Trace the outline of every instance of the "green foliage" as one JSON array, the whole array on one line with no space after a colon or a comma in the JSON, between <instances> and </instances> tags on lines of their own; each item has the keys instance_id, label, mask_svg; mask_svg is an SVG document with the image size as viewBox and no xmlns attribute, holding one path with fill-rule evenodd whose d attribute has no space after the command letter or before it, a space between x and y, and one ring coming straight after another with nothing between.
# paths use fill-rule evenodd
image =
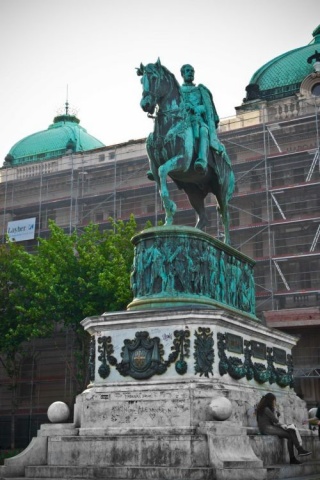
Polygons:
<instances>
[{"instance_id":1,"label":"green foliage","mask_svg":"<svg viewBox=\"0 0 320 480\"><path fill-rule=\"evenodd\" d=\"M0 450L0 465L4 465L4 461L5 459L13 457L21 453L22 449L13 449L11 450Z\"/></svg>"},{"instance_id":2,"label":"green foliage","mask_svg":"<svg viewBox=\"0 0 320 480\"><path fill-rule=\"evenodd\" d=\"M110 220L110 229L103 232L100 231L97 225L91 224L80 234L74 233L70 236L66 234L51 221L50 226L50 237L46 239L40 239L39 248L32 280L36 288L32 301L32 308L42 310L42 316L49 321L62 322L77 329L81 320L86 316L99 314L104 312L124 309L131 299L131 294L129 280L131 267L133 259L133 249L130 239L136 232L136 224L133 217L127 222Z\"/></svg>"},{"instance_id":3,"label":"green foliage","mask_svg":"<svg viewBox=\"0 0 320 480\"><path fill-rule=\"evenodd\" d=\"M13 368L9 364L21 350L21 345L33 338L48 336L53 332L56 324L67 328L71 328L78 334L79 350L85 356L86 344L86 337L80 323L84 317L124 309L132 298L130 287L130 272L133 260L133 247L130 240L138 230L133 215L127 222L110 220L110 229L103 232L94 223L87 226L82 233L67 234L52 221L49 226L50 234L47 239L39 239L39 245L35 255L29 255L24 248L14 243L8 243L0 246L0 287L1 291L0 306L1 319L0 326L0 359L9 374Z\"/></svg>"},{"instance_id":4,"label":"green foliage","mask_svg":"<svg viewBox=\"0 0 320 480\"><path fill-rule=\"evenodd\" d=\"M1 316L0 329L0 352L5 352L8 363L7 369L10 373L10 363L23 342L49 333L51 327L47 325L42 321L34 310L32 297L33 289L32 274L34 270L35 263L35 259L26 252L24 248L14 243L9 242L0 246L0 287L1 291L0 302L0 312ZM28 315L24 314L28 311Z\"/></svg>"},{"instance_id":5,"label":"green foliage","mask_svg":"<svg viewBox=\"0 0 320 480\"><path fill-rule=\"evenodd\" d=\"M124 309L131 300L130 281L130 273L133 260L133 247L130 240L137 230L135 219L131 217L128 222L110 220L110 229L101 233L97 225L90 224L82 233L67 234L52 221L49 226L50 234L47 239L39 239L39 245L34 255L29 255L21 245L9 242L0 246L0 361L10 380L11 400L11 446L14 447L15 431L15 414L19 401L17 387L24 358L30 353L32 345L30 341L35 338L49 337L59 325L59 329L70 329L74 331L77 344L74 353L76 371L70 370L77 384L77 390L81 392L86 384L86 371L89 349L88 343L89 337L80 324L84 317Z\"/></svg>"}]
</instances>

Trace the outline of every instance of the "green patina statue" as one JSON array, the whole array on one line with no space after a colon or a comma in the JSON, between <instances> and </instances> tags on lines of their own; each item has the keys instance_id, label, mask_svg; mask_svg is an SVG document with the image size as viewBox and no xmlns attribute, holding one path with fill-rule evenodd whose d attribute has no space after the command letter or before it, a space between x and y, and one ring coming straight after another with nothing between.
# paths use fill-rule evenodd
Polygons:
<instances>
[{"instance_id":1,"label":"green patina statue","mask_svg":"<svg viewBox=\"0 0 320 480\"><path fill-rule=\"evenodd\" d=\"M251 318L256 320L255 313L255 292L253 274L253 261L233 248L192 227L172 226L163 226L146 229L135 236L132 240L134 246L134 260L130 279L134 300L127 308L132 309L163 307L182 305L204 305L216 308L227 307L235 311L241 311Z\"/></svg>"},{"instance_id":2,"label":"green patina statue","mask_svg":"<svg viewBox=\"0 0 320 480\"><path fill-rule=\"evenodd\" d=\"M186 110L190 117L193 133L194 142L198 149L197 154L197 158L194 163L194 170L200 173L205 173L207 168L207 162L209 151L209 145L218 155L223 153L224 149L223 145L219 142L216 130L219 123L219 118L213 100L211 93L204 85L200 84L197 86L193 83L195 70L191 65L187 64L181 67L181 72L184 82L180 89L182 93Z\"/></svg>"},{"instance_id":3,"label":"green patina statue","mask_svg":"<svg viewBox=\"0 0 320 480\"><path fill-rule=\"evenodd\" d=\"M143 95L140 104L143 110L154 119L154 130L148 137L146 146L150 164L149 178L157 183L166 214L165 226L145 230L132 239L135 248L134 261L131 276L131 283L134 299L128 306L129 310L164 308L191 305L229 309L256 321L253 270L254 262L230 246L228 205L234 191L235 181L231 163L224 146L218 139L217 130L219 119L210 91L202 84L194 85L194 68L188 64L181 66L181 73L184 81L181 87L173 74L158 61L154 64L140 65L138 75L142 76ZM186 193L192 206L198 215L197 228L172 225L177 206L170 197L168 186L168 176ZM210 192L215 195L224 227L224 244L201 231L208 223L204 200Z\"/></svg>"},{"instance_id":4,"label":"green patina statue","mask_svg":"<svg viewBox=\"0 0 320 480\"><path fill-rule=\"evenodd\" d=\"M150 116L155 119L154 130L147 139L147 148L150 164L149 178L157 183L164 207L166 215L165 225L172 225L177 206L170 197L166 176L170 176L180 189L185 191L198 217L196 227L202 230L208 225L209 221L205 209L204 200L209 193L213 193L217 197L218 208L224 227L225 243L230 243L229 230L229 218L228 205L234 190L234 176L229 158L223 144L219 142L216 130L219 120L210 91L202 85L193 85L194 69L189 65L184 65L181 70L185 82L181 87L172 73L158 61L154 64L140 65L137 73L142 77L143 95L140 104L142 108Z\"/></svg>"}]
</instances>

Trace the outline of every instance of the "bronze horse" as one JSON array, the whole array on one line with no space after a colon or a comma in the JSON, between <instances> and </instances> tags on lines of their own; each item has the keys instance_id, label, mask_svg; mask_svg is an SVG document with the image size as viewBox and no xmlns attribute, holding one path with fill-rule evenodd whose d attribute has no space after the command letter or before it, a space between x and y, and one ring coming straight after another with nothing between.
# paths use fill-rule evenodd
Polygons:
<instances>
[{"instance_id":1,"label":"bronze horse","mask_svg":"<svg viewBox=\"0 0 320 480\"><path fill-rule=\"evenodd\" d=\"M179 188L184 190L198 217L196 227L203 230L208 224L208 219L205 208L204 199L211 191L216 197L219 211L224 227L225 243L230 243L228 205L234 190L234 176L229 158L223 145L220 155L209 149L208 168L205 174L197 173L193 167L196 156L195 145L190 117L185 109L180 87L174 75L158 61L154 64L141 65L137 72L142 78L143 94L140 106L151 117L157 108L155 119L154 130L148 137L146 146L150 164L149 178L156 181L166 214L165 225L172 225L177 206L170 197L167 182L167 175L171 178Z\"/></svg>"}]
</instances>

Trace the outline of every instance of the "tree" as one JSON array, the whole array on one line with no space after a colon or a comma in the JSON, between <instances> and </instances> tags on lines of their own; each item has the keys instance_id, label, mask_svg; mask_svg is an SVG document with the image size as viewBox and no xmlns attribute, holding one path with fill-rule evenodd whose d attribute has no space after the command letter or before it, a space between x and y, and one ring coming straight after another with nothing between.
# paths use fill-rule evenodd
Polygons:
<instances>
[{"instance_id":1,"label":"tree","mask_svg":"<svg viewBox=\"0 0 320 480\"><path fill-rule=\"evenodd\" d=\"M38 315L34 315L31 308L29 275L33 270L34 262L34 258L27 253L24 248L12 242L0 245L0 288L1 292L0 301L0 362L6 373L10 382L9 386L11 393L11 448L14 448L15 428L15 415L18 403L17 389L21 365L25 356L29 353L26 344L33 338L48 335L52 330L52 324L46 324ZM28 316L24 314L28 310Z\"/></svg>"},{"instance_id":2,"label":"tree","mask_svg":"<svg viewBox=\"0 0 320 480\"><path fill-rule=\"evenodd\" d=\"M130 287L130 273L133 261L133 246L130 240L137 230L136 223L132 215L128 222L110 220L110 229L101 232L97 225L91 224L81 233L76 232L68 235L52 221L49 226L50 234L47 239L39 239L39 244L34 255L29 255L24 248L12 243L1 246L0 255L1 270L0 277L0 287L3 292L0 305L1 320L0 325L0 360L12 382L15 393L21 360L31 339L51 335L58 324L61 329L72 329L75 334L77 345L76 355L78 367L75 373L77 392L82 391L87 382L85 374L89 350L88 345L89 337L80 325L81 320L88 316L124 309L132 298ZM12 404L17 407L16 392ZM14 436L14 426L12 430Z\"/></svg>"},{"instance_id":3,"label":"tree","mask_svg":"<svg viewBox=\"0 0 320 480\"><path fill-rule=\"evenodd\" d=\"M77 383L79 392L83 389L86 379L83 374L87 360L88 350L88 336L81 327L80 323L85 317L124 309L133 297L130 288L130 273L133 261L133 246L130 240L137 230L136 223L133 216L127 222L110 220L110 229L100 232L98 225L91 224L85 228L82 234L75 232L71 235L67 234L52 221L49 226L50 234L49 239L40 239L33 272L29 278L33 285L34 294L25 314L34 314L50 323L55 322L66 328L70 328L75 332L78 345L77 351L78 365Z\"/></svg>"}]
</instances>

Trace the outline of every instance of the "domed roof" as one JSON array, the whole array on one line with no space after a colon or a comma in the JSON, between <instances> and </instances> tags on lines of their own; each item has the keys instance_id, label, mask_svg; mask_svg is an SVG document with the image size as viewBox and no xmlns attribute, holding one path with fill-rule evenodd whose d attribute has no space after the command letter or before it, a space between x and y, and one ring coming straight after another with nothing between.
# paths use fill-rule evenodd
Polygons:
<instances>
[{"instance_id":1,"label":"domed roof","mask_svg":"<svg viewBox=\"0 0 320 480\"><path fill-rule=\"evenodd\" d=\"M41 131L28 136L19 141L11 148L9 153L6 157L6 162L12 166L20 165L26 163L46 160L64 155L67 151L80 152L94 149L104 147L105 145L87 132L83 127L79 125L79 120L76 116L68 114L68 110L66 107L66 114L58 116L54 118L54 122L49 126L47 130Z\"/></svg>"},{"instance_id":2,"label":"domed roof","mask_svg":"<svg viewBox=\"0 0 320 480\"><path fill-rule=\"evenodd\" d=\"M256 71L252 77L249 84L246 88L247 94L246 100L263 99L268 100L272 100L285 97L290 96L299 91L300 86L305 77L314 72L311 58L320 51L320 24L313 32L313 39L310 43L306 45L287 52L271 60Z\"/></svg>"}]
</instances>

